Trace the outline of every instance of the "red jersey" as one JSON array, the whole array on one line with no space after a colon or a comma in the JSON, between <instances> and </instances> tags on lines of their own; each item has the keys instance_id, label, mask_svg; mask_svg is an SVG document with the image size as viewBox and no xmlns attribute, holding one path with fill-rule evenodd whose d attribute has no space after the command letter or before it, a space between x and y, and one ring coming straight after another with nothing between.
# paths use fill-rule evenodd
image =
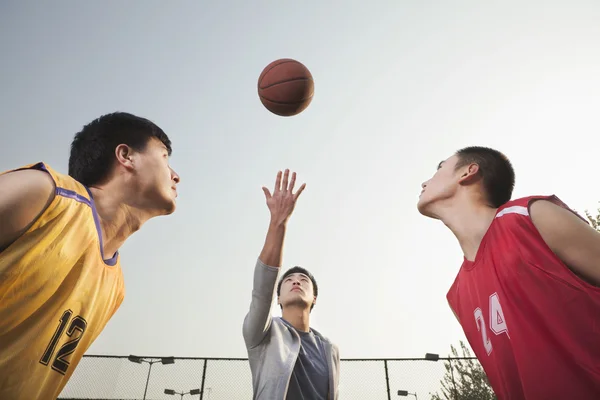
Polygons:
<instances>
[{"instance_id":1,"label":"red jersey","mask_svg":"<svg viewBox=\"0 0 600 400\"><path fill-rule=\"evenodd\" d=\"M483 368L497 397L502 400L514 399L541 400L561 399L600 400L600 289L581 280L550 250L530 219L529 206L537 199L549 200L565 208L570 209L555 196L532 196L511 201L499 208L495 218L482 240L474 262L465 259L457 276L447 295L450 306L457 316L468 340Z\"/></svg>"}]
</instances>

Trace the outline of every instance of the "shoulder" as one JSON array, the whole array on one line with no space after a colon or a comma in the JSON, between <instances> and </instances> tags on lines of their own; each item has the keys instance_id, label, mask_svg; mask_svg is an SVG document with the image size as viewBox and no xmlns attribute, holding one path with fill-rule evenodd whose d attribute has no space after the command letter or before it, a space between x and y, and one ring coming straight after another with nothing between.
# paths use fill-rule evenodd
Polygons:
<instances>
[{"instance_id":1,"label":"shoulder","mask_svg":"<svg viewBox=\"0 0 600 400\"><path fill-rule=\"evenodd\" d=\"M541 196L533 198L531 200L528 204L529 215L532 219L537 219L541 217L559 214L567 215L571 218L576 217L587 224L588 222L585 218L580 215L555 195L549 196Z\"/></svg>"},{"instance_id":2,"label":"shoulder","mask_svg":"<svg viewBox=\"0 0 600 400\"><path fill-rule=\"evenodd\" d=\"M548 209L552 210L561 209L568 211L577 216L584 221L586 220L580 216L559 198L553 194L551 195L535 195L518 198L510 201L500 207L497 212L496 217L501 217L505 215L512 214L520 215L532 219L534 215L546 213Z\"/></svg>"},{"instance_id":3,"label":"shoulder","mask_svg":"<svg viewBox=\"0 0 600 400\"><path fill-rule=\"evenodd\" d=\"M496 213L494 225L496 231L504 238L500 241L512 247L511 241L506 238L512 237L518 243L528 246L532 245L530 241L537 241L546 239L543 232L549 229L553 231L556 227L557 221L556 215L564 217L565 215L581 222L585 220L578 215L572 210L561 200L555 195L535 195L518 198L510 201L501 206Z\"/></svg>"},{"instance_id":4,"label":"shoulder","mask_svg":"<svg viewBox=\"0 0 600 400\"><path fill-rule=\"evenodd\" d=\"M50 192L55 190L59 195L60 189L74 192L85 197L90 197L85 186L70 176L59 172L46 163L42 162L38 162L30 164L14 169L5 171L0 174L0 179L3 185L9 184L14 181L20 182L28 186L28 191L36 187L41 191Z\"/></svg>"},{"instance_id":5,"label":"shoulder","mask_svg":"<svg viewBox=\"0 0 600 400\"><path fill-rule=\"evenodd\" d=\"M573 239L576 235L576 231L582 228L586 231L594 231L588 221L568 206L555 195L542 198L536 198L529 202L528 209L529 216L532 223L542 236L546 242L551 241L556 238L562 242Z\"/></svg>"},{"instance_id":6,"label":"shoulder","mask_svg":"<svg viewBox=\"0 0 600 400\"><path fill-rule=\"evenodd\" d=\"M91 196L86 187L81 183L69 175L61 173L44 163L38 163L35 167L48 173L52 178L57 189L57 194L67 197L71 197L87 201L91 200Z\"/></svg>"},{"instance_id":7,"label":"shoulder","mask_svg":"<svg viewBox=\"0 0 600 400\"><path fill-rule=\"evenodd\" d=\"M32 186L38 186L41 190L45 189L48 190L52 189L55 185L54 177L46 169L44 163L37 163L35 164L30 164L25 166L0 173L0 178L3 185L12 183L13 181L21 183L28 186L30 190Z\"/></svg>"},{"instance_id":8,"label":"shoulder","mask_svg":"<svg viewBox=\"0 0 600 400\"><path fill-rule=\"evenodd\" d=\"M8 204L14 207L21 207L32 208L32 203L36 204L40 201L46 202L50 197L54 197L55 191L57 186L54 177L46 169L44 163L37 163L6 171L0 173L0 187L2 187L2 202L5 209Z\"/></svg>"},{"instance_id":9,"label":"shoulder","mask_svg":"<svg viewBox=\"0 0 600 400\"><path fill-rule=\"evenodd\" d=\"M532 195L511 200L500 207L499 207L498 211L497 216L502 216L508 214L517 214L525 216L529 216L529 209L531 204L538 200L550 200L556 197L553 195Z\"/></svg>"},{"instance_id":10,"label":"shoulder","mask_svg":"<svg viewBox=\"0 0 600 400\"><path fill-rule=\"evenodd\" d=\"M271 323L269 327L269 331L273 334L278 335L282 331L291 329L284 321L281 317L271 317Z\"/></svg>"},{"instance_id":11,"label":"shoulder","mask_svg":"<svg viewBox=\"0 0 600 400\"><path fill-rule=\"evenodd\" d=\"M530 216L533 225L549 249L578 277L588 284L592 284L596 289L600 284L600 268L598 267L600 259L600 235L589 222L561 202L553 201L537 201L530 206Z\"/></svg>"},{"instance_id":12,"label":"shoulder","mask_svg":"<svg viewBox=\"0 0 600 400\"><path fill-rule=\"evenodd\" d=\"M311 329L315 335L316 336L322 341L332 346L332 347L337 349L337 346L326 336L317 330L311 327Z\"/></svg>"},{"instance_id":13,"label":"shoulder","mask_svg":"<svg viewBox=\"0 0 600 400\"><path fill-rule=\"evenodd\" d=\"M0 249L3 249L13 242L32 226L42 213L54 202L56 185L51 176L40 169L25 167L5 172L0 175L0 219L3 223L0 227Z\"/></svg>"}]
</instances>

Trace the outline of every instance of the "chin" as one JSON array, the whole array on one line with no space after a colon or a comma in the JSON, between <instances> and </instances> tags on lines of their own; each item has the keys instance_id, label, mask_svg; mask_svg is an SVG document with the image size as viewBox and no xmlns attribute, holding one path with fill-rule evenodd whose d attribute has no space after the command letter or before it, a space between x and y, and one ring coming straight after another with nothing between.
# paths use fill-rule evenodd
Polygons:
<instances>
[{"instance_id":1,"label":"chin","mask_svg":"<svg viewBox=\"0 0 600 400\"><path fill-rule=\"evenodd\" d=\"M174 201L171 206L165 210L165 215L169 215L175 212L176 208L176 204Z\"/></svg>"},{"instance_id":2,"label":"chin","mask_svg":"<svg viewBox=\"0 0 600 400\"><path fill-rule=\"evenodd\" d=\"M165 202L161 208L162 212L160 213L163 215L169 215L175 212L176 208L176 204L175 200L171 200L171 199Z\"/></svg>"},{"instance_id":3,"label":"chin","mask_svg":"<svg viewBox=\"0 0 600 400\"><path fill-rule=\"evenodd\" d=\"M285 308L286 307L304 307L310 304L308 301L300 296L296 296L288 298L283 302L282 303Z\"/></svg>"},{"instance_id":4,"label":"chin","mask_svg":"<svg viewBox=\"0 0 600 400\"><path fill-rule=\"evenodd\" d=\"M431 208L431 204L430 202L422 201L420 200L417 204L417 208L420 214L427 217L435 219L440 219L432 212Z\"/></svg>"}]
</instances>

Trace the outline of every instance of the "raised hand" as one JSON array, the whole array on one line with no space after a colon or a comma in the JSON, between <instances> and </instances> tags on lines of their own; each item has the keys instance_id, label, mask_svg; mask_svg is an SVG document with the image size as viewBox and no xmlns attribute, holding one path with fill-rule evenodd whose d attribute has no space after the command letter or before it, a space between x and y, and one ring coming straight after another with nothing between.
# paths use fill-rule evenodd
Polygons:
<instances>
[{"instance_id":1,"label":"raised hand","mask_svg":"<svg viewBox=\"0 0 600 400\"><path fill-rule=\"evenodd\" d=\"M271 223L280 224L285 224L291 215L295 207L296 201L304 189L306 185L303 183L297 191L293 194L296 178L296 172L292 173L291 179L288 183L289 175L289 171L287 168L283 174L283 181L281 171L278 172L273 193L271 193L268 188L264 187L262 188L265 194L267 205L271 214Z\"/></svg>"}]
</instances>

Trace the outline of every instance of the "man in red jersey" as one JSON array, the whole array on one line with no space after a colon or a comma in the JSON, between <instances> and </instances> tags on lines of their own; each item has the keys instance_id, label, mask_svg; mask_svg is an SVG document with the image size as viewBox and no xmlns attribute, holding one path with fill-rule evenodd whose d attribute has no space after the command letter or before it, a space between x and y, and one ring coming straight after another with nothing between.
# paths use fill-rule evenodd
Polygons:
<instances>
[{"instance_id":1,"label":"man in red jersey","mask_svg":"<svg viewBox=\"0 0 600 400\"><path fill-rule=\"evenodd\" d=\"M498 398L502 400L600 399L600 234L555 196L534 196L511 200L515 176L510 162L501 152L483 147L469 147L460 150L439 165L433 177L424 183L418 203L419 212L428 217L441 220L456 236L464 254L462 266L447 295L447 299L477 357L481 363Z\"/></svg>"}]
</instances>

